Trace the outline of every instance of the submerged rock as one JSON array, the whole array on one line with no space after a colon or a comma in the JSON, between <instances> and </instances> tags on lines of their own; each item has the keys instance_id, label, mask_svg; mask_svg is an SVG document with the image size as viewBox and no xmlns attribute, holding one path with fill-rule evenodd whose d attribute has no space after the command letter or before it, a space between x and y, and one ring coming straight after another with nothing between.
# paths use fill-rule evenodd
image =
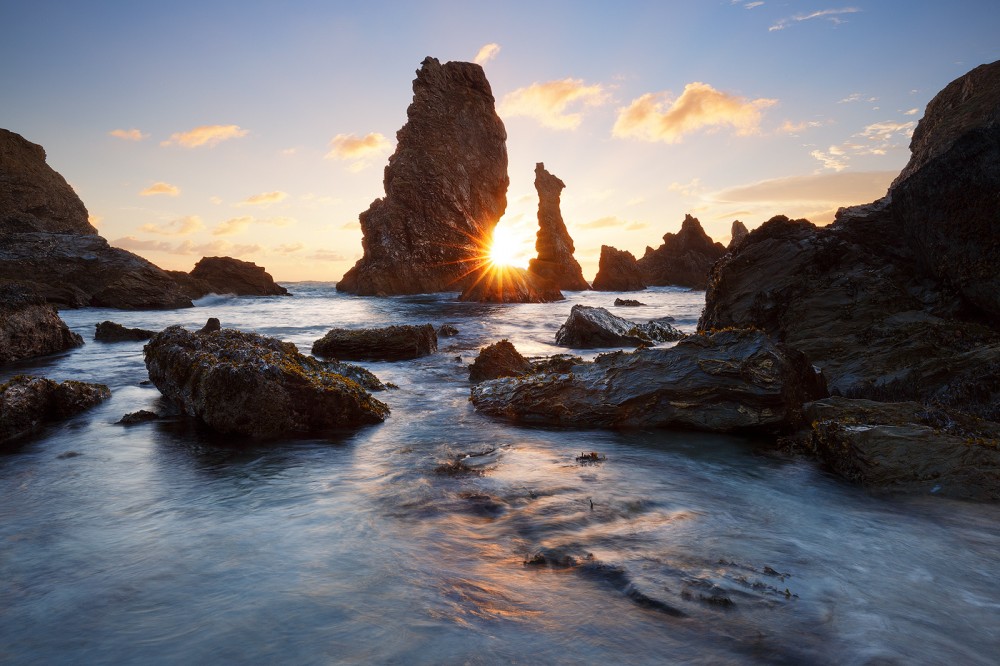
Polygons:
<instances>
[{"instance_id":1,"label":"submerged rock","mask_svg":"<svg viewBox=\"0 0 1000 666\"><path fill-rule=\"evenodd\" d=\"M637 261L646 285L653 286L677 285L700 289L706 289L709 272L713 264L726 253L726 248L719 243L715 242L706 234L698 220L690 215L685 215L680 231L676 234L668 233L663 236L663 244L655 250L648 247L644 256Z\"/></svg>"},{"instance_id":2,"label":"submerged rock","mask_svg":"<svg viewBox=\"0 0 1000 666\"><path fill-rule=\"evenodd\" d=\"M561 301L564 297L560 290L553 284L527 270L516 267L486 265L476 273L476 278L459 297L461 301L504 303L539 303Z\"/></svg>"},{"instance_id":3,"label":"submerged rock","mask_svg":"<svg viewBox=\"0 0 1000 666\"><path fill-rule=\"evenodd\" d=\"M505 339L481 349L479 354L470 367L469 380L475 382L502 377L508 377L525 375L532 371L532 364L518 352L512 343Z\"/></svg>"},{"instance_id":4,"label":"submerged rock","mask_svg":"<svg viewBox=\"0 0 1000 666\"><path fill-rule=\"evenodd\" d=\"M105 385L66 380L60 383L41 377L19 375L0 386L0 445L37 433L47 425L67 419L98 404L112 396L109 388Z\"/></svg>"},{"instance_id":5,"label":"submerged rock","mask_svg":"<svg viewBox=\"0 0 1000 666\"><path fill-rule=\"evenodd\" d=\"M207 286L207 290L192 298L199 298L209 293L264 296L275 295L288 295L287 289L275 283L270 274L264 268L253 263L232 258L215 256L217 257L204 257L198 261L188 276L193 280L186 283L189 290L198 287L199 291Z\"/></svg>"},{"instance_id":6,"label":"submerged rock","mask_svg":"<svg viewBox=\"0 0 1000 666\"><path fill-rule=\"evenodd\" d=\"M73 333L59 316L55 308L25 289L13 284L0 284L0 364L51 354L83 345L84 341L80 335Z\"/></svg>"},{"instance_id":7,"label":"submerged rock","mask_svg":"<svg viewBox=\"0 0 1000 666\"><path fill-rule=\"evenodd\" d=\"M148 340L154 336L157 332L139 328L127 328L120 324L110 321L104 321L97 324L95 330L95 340L105 342L135 341Z\"/></svg>"},{"instance_id":8,"label":"submerged rock","mask_svg":"<svg viewBox=\"0 0 1000 666\"><path fill-rule=\"evenodd\" d=\"M116 423L123 425L133 425L159 419L160 417L157 413L146 410L139 410L137 411L126 414Z\"/></svg>"},{"instance_id":9,"label":"submerged rock","mask_svg":"<svg viewBox=\"0 0 1000 666\"><path fill-rule=\"evenodd\" d=\"M581 291L590 289L590 285L584 280L581 267L574 257L575 247L563 220L560 209L560 195L566 184L545 169L543 163L537 163L535 169L535 187L539 197L538 219L539 227L536 238L536 246L537 257L529 262L528 271L538 276L559 290Z\"/></svg>"},{"instance_id":10,"label":"submerged rock","mask_svg":"<svg viewBox=\"0 0 1000 666\"><path fill-rule=\"evenodd\" d=\"M187 414L199 419L218 432L266 438L318 432L334 428L382 422L389 413L389 407L374 398L353 380L328 371L321 362L299 353L293 344L257 334L228 329L203 334L190 332L178 326L171 326L155 336L144 348L145 363L152 381L164 396L176 404Z\"/></svg>"},{"instance_id":11,"label":"submerged rock","mask_svg":"<svg viewBox=\"0 0 1000 666\"><path fill-rule=\"evenodd\" d=\"M645 289L646 285L641 271L634 256L629 251L623 251L607 245L602 245L598 271L593 283L593 289L600 291L636 291Z\"/></svg>"},{"instance_id":12,"label":"submerged rock","mask_svg":"<svg viewBox=\"0 0 1000 666\"><path fill-rule=\"evenodd\" d=\"M646 306L646 304L634 299L626 299L616 298L613 305L620 307L641 307Z\"/></svg>"},{"instance_id":13,"label":"submerged rock","mask_svg":"<svg viewBox=\"0 0 1000 666\"><path fill-rule=\"evenodd\" d=\"M437 336L431 323L423 325L398 325L379 328L356 329L334 328L312 345L312 354L322 357L352 360L399 360L412 359L431 354L437 350Z\"/></svg>"},{"instance_id":14,"label":"submerged rock","mask_svg":"<svg viewBox=\"0 0 1000 666\"><path fill-rule=\"evenodd\" d=\"M558 345L576 348L588 348L649 345L661 342L675 341L686 337L683 333L669 324L661 321L653 321L646 323L635 323L612 314L606 308L578 305L573 306L567 320L557 331L555 341Z\"/></svg>"}]
</instances>

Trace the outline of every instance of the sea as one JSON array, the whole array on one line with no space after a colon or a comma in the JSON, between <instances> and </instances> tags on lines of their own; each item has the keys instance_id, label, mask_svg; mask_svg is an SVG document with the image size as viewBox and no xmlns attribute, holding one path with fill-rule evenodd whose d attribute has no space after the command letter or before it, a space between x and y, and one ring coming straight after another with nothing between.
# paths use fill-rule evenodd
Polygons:
<instances>
[{"instance_id":1,"label":"sea","mask_svg":"<svg viewBox=\"0 0 1000 666\"><path fill-rule=\"evenodd\" d=\"M516 425L477 413L470 401L469 366L481 347L506 338L526 357L572 352L589 359L603 350L569 350L555 346L553 337L574 304L601 306L637 322L669 316L680 330L694 331L705 292L666 287L625 294L571 291L563 302L543 304L458 303L455 294L365 298L337 293L333 283L289 283L290 297L205 297L194 308L170 311L64 310L60 315L87 343L73 351L2 367L0 382L20 373L105 383L112 399L0 454L0 664L996 664L1000 658L1000 506L962 502L934 496L880 496L848 483L807 459L775 453L767 439L654 429L592 430ZM394 388L376 395L392 408L385 423L311 437L266 441L220 436L172 410L148 381L140 342L94 342L95 324L105 320L156 331L174 323L196 330L211 316L232 327L292 341L304 353L331 328L452 323L459 335L440 338L438 352L416 360L361 363ZM165 415L159 420L128 426L116 422L141 408ZM614 307L615 296L639 299L643 307Z\"/></svg>"}]
</instances>

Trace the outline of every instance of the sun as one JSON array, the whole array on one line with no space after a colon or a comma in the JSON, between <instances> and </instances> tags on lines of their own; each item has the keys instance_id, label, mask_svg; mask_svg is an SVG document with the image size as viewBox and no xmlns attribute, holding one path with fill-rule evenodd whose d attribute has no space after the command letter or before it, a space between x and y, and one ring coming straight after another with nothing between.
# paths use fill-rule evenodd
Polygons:
<instances>
[{"instance_id":1,"label":"sun","mask_svg":"<svg viewBox=\"0 0 1000 666\"><path fill-rule=\"evenodd\" d=\"M518 237L507 227L499 225L493 230L493 236L489 251L489 259L492 264L502 266L512 266L527 267L530 252L524 239Z\"/></svg>"}]
</instances>

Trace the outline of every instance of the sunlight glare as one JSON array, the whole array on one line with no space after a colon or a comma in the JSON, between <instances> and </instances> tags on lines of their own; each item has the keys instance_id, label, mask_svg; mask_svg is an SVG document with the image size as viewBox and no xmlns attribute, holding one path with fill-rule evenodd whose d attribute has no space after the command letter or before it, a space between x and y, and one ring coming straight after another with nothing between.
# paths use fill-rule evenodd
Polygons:
<instances>
[{"instance_id":1,"label":"sunlight glare","mask_svg":"<svg viewBox=\"0 0 1000 666\"><path fill-rule=\"evenodd\" d=\"M514 266L526 268L531 254L530 246L527 240L519 237L508 227L497 225L493 232L493 237L489 253L490 262L495 265L508 266Z\"/></svg>"}]
</instances>

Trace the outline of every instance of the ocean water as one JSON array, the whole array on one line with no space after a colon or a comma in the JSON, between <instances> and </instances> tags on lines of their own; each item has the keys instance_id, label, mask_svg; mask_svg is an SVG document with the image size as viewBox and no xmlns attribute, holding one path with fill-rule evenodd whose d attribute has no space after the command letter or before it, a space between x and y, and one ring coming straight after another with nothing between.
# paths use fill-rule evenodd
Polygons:
<instances>
[{"instance_id":1,"label":"ocean water","mask_svg":"<svg viewBox=\"0 0 1000 666\"><path fill-rule=\"evenodd\" d=\"M509 425L476 413L469 402L468 366L482 346L507 337L526 356L566 352L553 345L555 332L575 303L602 305L636 321L671 315L682 330L694 330L705 294L662 287L627 295L649 303L645 308L612 308L615 294L573 293L561 304L501 305L458 303L452 294L370 299L337 294L329 283L288 284L294 296L269 298L207 297L193 309L165 312L63 310L62 316L88 343L67 353L2 368L0 382L19 372L107 383L114 396L98 408L58 425L0 457L0 664L481 664L508 663L571 664L996 664L1000 649L1000 507L930 497L876 497L830 476L810 461L769 454L758 440L688 432L567 430ZM115 422L128 411L166 409L156 389L147 384L141 344L93 342L94 324L107 319L156 331L172 323L199 329L207 318L295 342L304 353L331 327L454 323L460 335L441 339L438 353L418 360L363 364L399 389L378 394L393 410L386 423L319 437L262 443L213 435L183 416L126 427ZM575 568L531 565L538 552L576 557ZM439 467L462 458L473 473L446 474ZM592 450L607 460L586 465L575 458Z\"/></svg>"}]
</instances>

